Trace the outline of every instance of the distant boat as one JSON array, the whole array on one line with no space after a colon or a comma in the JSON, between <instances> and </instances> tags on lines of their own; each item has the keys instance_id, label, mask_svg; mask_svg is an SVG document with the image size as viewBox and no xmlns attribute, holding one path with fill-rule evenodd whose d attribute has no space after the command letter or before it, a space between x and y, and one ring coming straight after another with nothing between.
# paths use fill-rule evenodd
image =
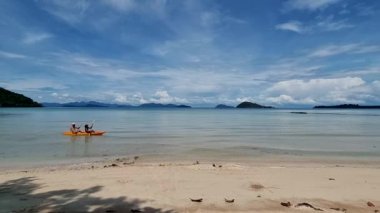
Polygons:
<instances>
[{"instance_id":1,"label":"distant boat","mask_svg":"<svg viewBox=\"0 0 380 213\"><path fill-rule=\"evenodd\" d=\"M323 106L324 105L319 106L315 106L314 109L380 109L380 105L363 105L363 106L356 104L343 104L341 105Z\"/></svg>"},{"instance_id":2,"label":"distant boat","mask_svg":"<svg viewBox=\"0 0 380 213\"><path fill-rule=\"evenodd\" d=\"M289 113L296 114L307 114L307 112L291 112Z\"/></svg>"}]
</instances>

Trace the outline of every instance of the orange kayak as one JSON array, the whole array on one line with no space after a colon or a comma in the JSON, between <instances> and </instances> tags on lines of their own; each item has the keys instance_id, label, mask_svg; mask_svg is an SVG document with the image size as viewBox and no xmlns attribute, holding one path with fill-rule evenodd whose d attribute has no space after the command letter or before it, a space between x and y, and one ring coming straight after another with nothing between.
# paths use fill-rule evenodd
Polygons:
<instances>
[{"instance_id":1,"label":"orange kayak","mask_svg":"<svg viewBox=\"0 0 380 213\"><path fill-rule=\"evenodd\" d=\"M101 136L107 132L104 131L96 131L92 133L88 133L84 132L73 133L70 131L62 133L67 136Z\"/></svg>"}]
</instances>

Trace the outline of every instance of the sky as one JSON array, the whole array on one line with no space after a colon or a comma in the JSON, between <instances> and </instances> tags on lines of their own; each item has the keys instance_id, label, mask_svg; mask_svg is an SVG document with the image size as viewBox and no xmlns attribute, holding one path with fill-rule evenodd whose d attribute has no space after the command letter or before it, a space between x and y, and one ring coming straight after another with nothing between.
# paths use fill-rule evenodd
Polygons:
<instances>
[{"instance_id":1,"label":"sky","mask_svg":"<svg viewBox=\"0 0 380 213\"><path fill-rule=\"evenodd\" d=\"M380 104L380 0L265 0L261 1L241 0L30 0L1 0L0 5L0 87L24 94L39 102L49 102L96 101L136 105L150 102L161 103L188 104L194 106L213 106L217 104L235 105L243 101L248 101L280 107L321 105L349 103L366 104Z\"/></svg>"}]
</instances>

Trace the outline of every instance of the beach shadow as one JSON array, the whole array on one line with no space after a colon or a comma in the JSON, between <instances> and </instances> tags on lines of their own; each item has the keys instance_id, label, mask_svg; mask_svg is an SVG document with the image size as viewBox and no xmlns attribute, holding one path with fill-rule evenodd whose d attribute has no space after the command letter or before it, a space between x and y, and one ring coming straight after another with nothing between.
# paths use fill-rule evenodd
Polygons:
<instances>
[{"instance_id":1,"label":"beach shadow","mask_svg":"<svg viewBox=\"0 0 380 213\"><path fill-rule=\"evenodd\" d=\"M84 189L74 189L56 190L44 192L36 192L37 189L43 189L44 185L35 183L37 179L33 177L26 177L17 179L10 180L0 184L0 212L13 212L17 213L26 212L30 213L35 212L69 212L133 212L133 210L150 213L171 213L175 211L171 210L165 210L144 205L148 201L139 199L134 199L123 196L112 198L102 198L95 195L98 192L102 190L103 186L95 186Z\"/></svg>"}]
</instances>

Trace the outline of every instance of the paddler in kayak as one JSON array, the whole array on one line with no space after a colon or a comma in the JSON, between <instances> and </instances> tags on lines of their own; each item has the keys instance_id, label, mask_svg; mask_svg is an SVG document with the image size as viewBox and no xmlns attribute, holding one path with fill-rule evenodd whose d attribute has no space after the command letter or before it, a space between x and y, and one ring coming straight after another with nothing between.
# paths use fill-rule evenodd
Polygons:
<instances>
[{"instance_id":1,"label":"paddler in kayak","mask_svg":"<svg viewBox=\"0 0 380 213\"><path fill-rule=\"evenodd\" d=\"M93 127L93 123L90 127L88 124L85 124L84 128L86 133L91 133L89 134L96 132L92 129Z\"/></svg>"},{"instance_id":2,"label":"paddler in kayak","mask_svg":"<svg viewBox=\"0 0 380 213\"><path fill-rule=\"evenodd\" d=\"M80 129L80 127L76 127L76 124L74 123L72 123L70 129L71 133L76 134L82 132Z\"/></svg>"}]
</instances>

